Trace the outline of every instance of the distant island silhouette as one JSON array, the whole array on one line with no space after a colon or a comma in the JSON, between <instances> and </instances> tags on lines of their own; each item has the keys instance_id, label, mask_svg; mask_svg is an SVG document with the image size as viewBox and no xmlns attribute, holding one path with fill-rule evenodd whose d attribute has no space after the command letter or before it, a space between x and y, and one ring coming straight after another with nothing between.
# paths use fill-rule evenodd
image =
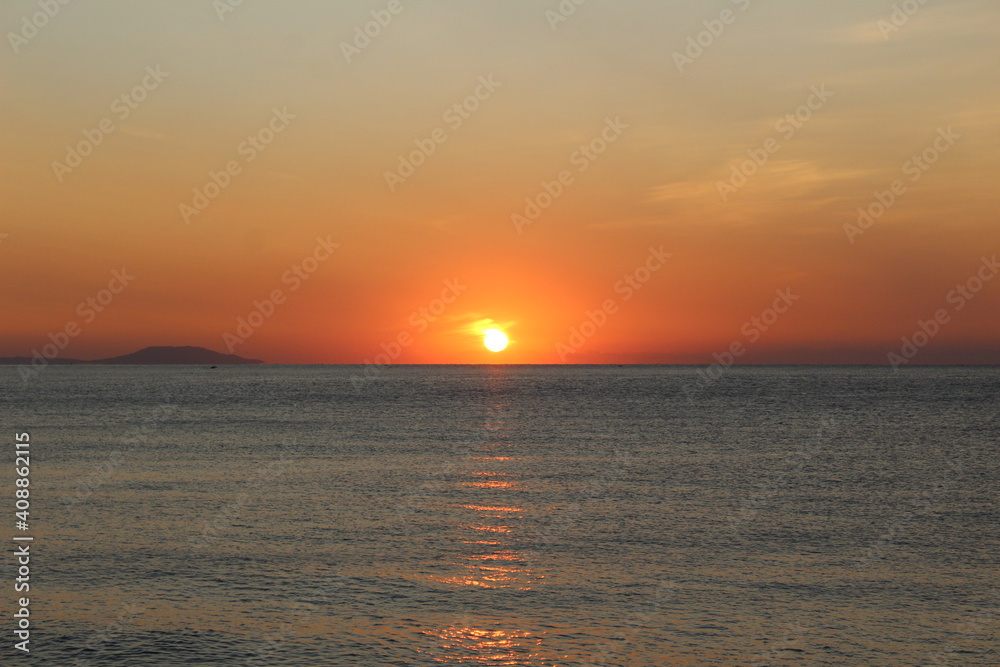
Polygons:
<instances>
[{"instance_id":1,"label":"distant island silhouette","mask_svg":"<svg viewBox=\"0 0 1000 667\"><path fill-rule=\"evenodd\" d=\"M151 346L126 355L96 360L82 360L56 357L48 360L48 364L61 364L144 365L161 365L165 364L188 365L249 365L266 363L261 360L244 358L237 355L220 353L203 347L187 346ZM32 357L0 357L0 364L18 364L31 365Z\"/></svg>"}]
</instances>

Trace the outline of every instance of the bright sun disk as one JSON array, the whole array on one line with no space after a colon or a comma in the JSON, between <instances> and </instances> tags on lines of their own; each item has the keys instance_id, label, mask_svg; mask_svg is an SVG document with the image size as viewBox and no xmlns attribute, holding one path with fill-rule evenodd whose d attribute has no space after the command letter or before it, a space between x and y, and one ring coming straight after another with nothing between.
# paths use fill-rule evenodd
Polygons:
<instances>
[{"instance_id":1,"label":"bright sun disk","mask_svg":"<svg viewBox=\"0 0 1000 667\"><path fill-rule=\"evenodd\" d=\"M508 337L501 331L497 329L489 329L484 332L484 344L487 349L493 352L499 352L505 349L508 344Z\"/></svg>"}]
</instances>

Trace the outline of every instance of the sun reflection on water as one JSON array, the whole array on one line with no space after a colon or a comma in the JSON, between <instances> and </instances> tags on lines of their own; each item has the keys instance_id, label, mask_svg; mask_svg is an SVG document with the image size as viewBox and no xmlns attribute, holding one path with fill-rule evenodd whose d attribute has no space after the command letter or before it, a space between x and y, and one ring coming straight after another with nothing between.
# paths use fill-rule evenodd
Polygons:
<instances>
[{"instance_id":1,"label":"sun reflection on water","mask_svg":"<svg viewBox=\"0 0 1000 667\"><path fill-rule=\"evenodd\" d=\"M455 625L430 634L438 641L441 654L432 658L435 662L451 664L474 664L504 666L529 665L537 665L537 650L542 640L525 631L519 631L500 629L484 629L463 625Z\"/></svg>"},{"instance_id":2,"label":"sun reflection on water","mask_svg":"<svg viewBox=\"0 0 1000 667\"><path fill-rule=\"evenodd\" d=\"M437 579L441 583L470 591L477 591L484 598L475 604L477 609L492 609L502 606L504 591L532 591L543 577L535 572L522 548L521 523L532 508L523 502L523 492L531 490L518 472L522 461L512 428L505 418L506 405L500 402L491 406L489 415L482 428L483 442L467 455L465 471L454 483L465 498L453 504L457 543L464 547L451 557L449 565L456 570L455 574ZM480 617L463 615L460 622L426 631L437 642L433 660L438 663L496 665L550 665L555 663L539 661L543 638L525 629L504 629Z\"/></svg>"},{"instance_id":3,"label":"sun reflection on water","mask_svg":"<svg viewBox=\"0 0 1000 667\"><path fill-rule=\"evenodd\" d=\"M506 506L468 505L460 505L460 507L467 509L475 510L483 512L523 512L522 508Z\"/></svg>"}]
</instances>

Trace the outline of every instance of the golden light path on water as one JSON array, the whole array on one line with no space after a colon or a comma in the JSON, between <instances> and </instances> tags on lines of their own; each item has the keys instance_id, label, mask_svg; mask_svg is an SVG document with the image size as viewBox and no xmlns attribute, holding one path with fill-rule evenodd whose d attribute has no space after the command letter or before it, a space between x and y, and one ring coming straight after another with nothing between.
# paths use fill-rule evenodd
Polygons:
<instances>
[{"instance_id":1,"label":"golden light path on water","mask_svg":"<svg viewBox=\"0 0 1000 667\"><path fill-rule=\"evenodd\" d=\"M526 490L526 484L516 472L510 472L520 461L511 427L504 419L505 404L495 403L482 429L485 443L477 454L464 457L468 464L458 485L472 493L483 492L481 502L456 503L453 507L460 542L467 547L452 564L459 572L454 575L440 578L440 582L457 588L479 590L484 595L502 596L503 591L532 591L544 577L532 571L527 554L519 549L524 536L519 525L529 508L518 502L512 493ZM451 625L430 629L427 633L437 641L438 653L432 657L435 662L449 664L516 665L559 665L557 656L544 657L543 638L523 628L498 627L491 623L487 628L470 614L458 616Z\"/></svg>"}]
</instances>

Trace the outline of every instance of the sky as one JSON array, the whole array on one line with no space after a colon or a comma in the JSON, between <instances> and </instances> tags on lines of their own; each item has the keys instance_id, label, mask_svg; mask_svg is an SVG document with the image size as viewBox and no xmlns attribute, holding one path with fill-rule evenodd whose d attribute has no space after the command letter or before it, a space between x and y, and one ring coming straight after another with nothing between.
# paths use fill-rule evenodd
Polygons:
<instances>
[{"instance_id":1,"label":"sky","mask_svg":"<svg viewBox=\"0 0 1000 667\"><path fill-rule=\"evenodd\" d=\"M578 0L432 1L206 0L72 2L7 0L0 8L0 81L0 356L31 355L55 344L61 357L91 359L125 354L149 345L195 345L275 363L1000 363L998 175L1000 171L1000 4L987 0L801 2L788 0ZM500 353L483 347L484 330L504 331L511 344Z\"/></svg>"}]
</instances>

